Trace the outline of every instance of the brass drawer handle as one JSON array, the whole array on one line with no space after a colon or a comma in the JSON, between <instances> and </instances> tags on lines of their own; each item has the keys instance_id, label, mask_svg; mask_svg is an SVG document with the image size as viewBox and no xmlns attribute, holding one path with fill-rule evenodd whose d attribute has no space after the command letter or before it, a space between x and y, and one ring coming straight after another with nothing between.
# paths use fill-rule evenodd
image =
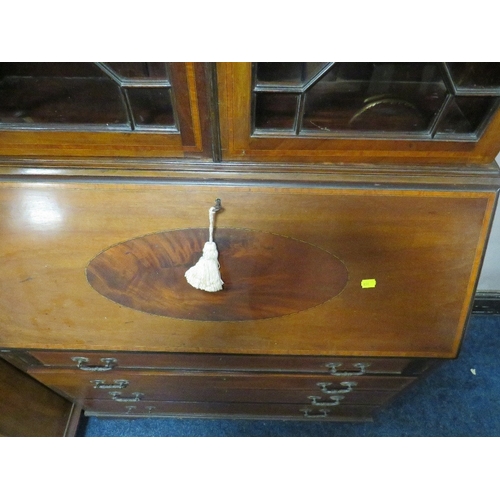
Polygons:
<instances>
[{"instance_id":1,"label":"brass drawer handle","mask_svg":"<svg viewBox=\"0 0 500 500\"><path fill-rule=\"evenodd\" d=\"M113 401L122 402L135 402L140 401L144 394L135 392L136 393L132 393L132 397L122 397L120 392L109 392L110 396L111 396Z\"/></svg>"},{"instance_id":2,"label":"brass drawer handle","mask_svg":"<svg viewBox=\"0 0 500 500\"><path fill-rule=\"evenodd\" d=\"M85 357L73 357L72 360L77 363L77 368L81 370L88 371L99 372L112 370L116 366L117 360L114 358L101 358L101 362L105 365L87 365L89 359Z\"/></svg>"},{"instance_id":3,"label":"brass drawer handle","mask_svg":"<svg viewBox=\"0 0 500 500\"><path fill-rule=\"evenodd\" d=\"M319 401L321 398L321 396L309 396L308 399L309 399L313 402L310 403L314 406L335 406L339 405L341 400L344 399L344 396L331 396L328 398L332 401L325 402Z\"/></svg>"},{"instance_id":4,"label":"brass drawer handle","mask_svg":"<svg viewBox=\"0 0 500 500\"><path fill-rule=\"evenodd\" d=\"M304 413L304 417L311 418L323 418L327 417L330 412L330 410L326 409L318 409L320 410L312 409L314 410L308 409L301 409L300 411ZM318 412L320 413L309 413L312 411Z\"/></svg>"},{"instance_id":5,"label":"brass drawer handle","mask_svg":"<svg viewBox=\"0 0 500 500\"><path fill-rule=\"evenodd\" d=\"M124 389L129 385L129 381L125 380L114 380L112 384L108 384L103 380L92 380L91 383L94 384L94 389Z\"/></svg>"},{"instance_id":6,"label":"brass drawer handle","mask_svg":"<svg viewBox=\"0 0 500 500\"><path fill-rule=\"evenodd\" d=\"M358 376L362 375L366 373L366 369L371 365L367 363L356 363L352 366L360 370L357 372L338 372L337 370L343 363L329 363L324 366L330 369L330 374L336 376L345 376L343 377L352 376Z\"/></svg>"},{"instance_id":7,"label":"brass drawer handle","mask_svg":"<svg viewBox=\"0 0 500 500\"><path fill-rule=\"evenodd\" d=\"M133 411L137 409L137 407L135 406L126 406L127 411L126 413L127 415L132 413ZM148 414L152 414L153 410L157 409L156 408L155 406L146 406L145 408L148 412Z\"/></svg>"},{"instance_id":8,"label":"brass drawer handle","mask_svg":"<svg viewBox=\"0 0 500 500\"><path fill-rule=\"evenodd\" d=\"M321 392L325 394L345 394L350 392L354 389L352 388L357 386L357 382L350 381L346 381L339 384L341 386L346 387L346 389L328 389L328 387L332 385L332 383L322 382L316 385L321 388Z\"/></svg>"}]
</instances>

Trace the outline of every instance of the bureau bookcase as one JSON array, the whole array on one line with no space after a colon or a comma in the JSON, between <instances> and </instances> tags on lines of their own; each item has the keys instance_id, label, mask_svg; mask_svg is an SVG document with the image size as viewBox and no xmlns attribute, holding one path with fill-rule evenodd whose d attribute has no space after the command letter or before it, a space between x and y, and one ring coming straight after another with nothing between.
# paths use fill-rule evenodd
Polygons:
<instances>
[{"instance_id":1,"label":"bureau bookcase","mask_svg":"<svg viewBox=\"0 0 500 500\"><path fill-rule=\"evenodd\" d=\"M500 186L500 173L494 159L500 148L500 63L7 63L0 65L0 318L0 353L3 359L91 416L158 416L302 419L319 421L372 419L377 410L440 363L457 358L467 324ZM208 210L220 200L213 233L224 288L216 293L195 289L183 274L199 260L209 235Z\"/></svg>"}]
</instances>

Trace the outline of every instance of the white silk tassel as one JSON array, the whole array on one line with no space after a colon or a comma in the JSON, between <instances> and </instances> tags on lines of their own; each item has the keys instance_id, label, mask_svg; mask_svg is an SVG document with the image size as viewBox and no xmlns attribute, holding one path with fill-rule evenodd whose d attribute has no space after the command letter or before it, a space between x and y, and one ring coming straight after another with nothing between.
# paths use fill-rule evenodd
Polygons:
<instances>
[{"instance_id":1,"label":"white silk tassel","mask_svg":"<svg viewBox=\"0 0 500 500\"><path fill-rule=\"evenodd\" d=\"M222 290L224 284L221 278L220 271L220 266L218 260L218 253L216 245L213 239L214 218L216 211L215 207L209 208L209 241L205 243L202 256L196 264L185 272L185 276L189 284L195 288L209 292L216 292Z\"/></svg>"}]
</instances>

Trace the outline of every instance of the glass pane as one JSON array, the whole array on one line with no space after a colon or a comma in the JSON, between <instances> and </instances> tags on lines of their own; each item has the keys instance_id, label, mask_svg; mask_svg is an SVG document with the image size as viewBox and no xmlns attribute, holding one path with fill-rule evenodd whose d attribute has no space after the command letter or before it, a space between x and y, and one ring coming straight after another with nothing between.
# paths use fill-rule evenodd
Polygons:
<instances>
[{"instance_id":1,"label":"glass pane","mask_svg":"<svg viewBox=\"0 0 500 500\"><path fill-rule=\"evenodd\" d=\"M158 62L112 62L104 64L113 71L122 79L138 79L161 80L168 80L168 77L166 63Z\"/></svg>"},{"instance_id":2,"label":"glass pane","mask_svg":"<svg viewBox=\"0 0 500 500\"><path fill-rule=\"evenodd\" d=\"M26 77L63 77L67 78L76 77L104 77L102 71L92 63L70 63L22 62L14 62L10 63L0 63L0 79L11 76Z\"/></svg>"},{"instance_id":3,"label":"glass pane","mask_svg":"<svg viewBox=\"0 0 500 500\"><path fill-rule=\"evenodd\" d=\"M431 63L336 63L330 71L306 92L305 108L302 129L313 131L346 131L350 130L384 132L423 132L427 131L445 99L446 89L437 64Z\"/></svg>"},{"instance_id":4,"label":"glass pane","mask_svg":"<svg viewBox=\"0 0 500 500\"><path fill-rule=\"evenodd\" d=\"M463 97L454 97L447 111L440 121L436 131L437 134L466 134L475 133L490 113L493 108L498 106L499 99L494 97L484 97L467 96Z\"/></svg>"},{"instance_id":5,"label":"glass pane","mask_svg":"<svg viewBox=\"0 0 500 500\"><path fill-rule=\"evenodd\" d=\"M46 124L63 125L78 124L121 125L129 127L125 101L118 85L91 63L0 63L0 123L19 124Z\"/></svg>"},{"instance_id":6,"label":"glass pane","mask_svg":"<svg viewBox=\"0 0 500 500\"><path fill-rule=\"evenodd\" d=\"M467 89L472 90L491 89L498 88L500 92L500 63L472 63L447 63L450 73L455 84L458 89Z\"/></svg>"},{"instance_id":7,"label":"glass pane","mask_svg":"<svg viewBox=\"0 0 500 500\"><path fill-rule=\"evenodd\" d=\"M256 78L257 84L270 84L293 85L302 85L306 83L329 63L287 62L279 62L265 63L261 62L256 64Z\"/></svg>"},{"instance_id":8,"label":"glass pane","mask_svg":"<svg viewBox=\"0 0 500 500\"><path fill-rule=\"evenodd\" d=\"M255 97L256 101L255 108L255 129L269 129L292 130L294 129L295 118L298 100L298 96L291 94L269 93L256 93Z\"/></svg>"},{"instance_id":9,"label":"glass pane","mask_svg":"<svg viewBox=\"0 0 500 500\"><path fill-rule=\"evenodd\" d=\"M165 87L143 88L137 88L133 87L126 90L132 111L136 127L147 126L160 127L175 126L175 121L173 111L170 88Z\"/></svg>"}]
</instances>

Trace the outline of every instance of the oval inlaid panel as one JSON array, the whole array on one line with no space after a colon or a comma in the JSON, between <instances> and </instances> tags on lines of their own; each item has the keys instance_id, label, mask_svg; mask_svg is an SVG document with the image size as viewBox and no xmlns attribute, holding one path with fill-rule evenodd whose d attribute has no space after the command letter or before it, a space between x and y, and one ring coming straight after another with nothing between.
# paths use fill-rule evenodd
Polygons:
<instances>
[{"instance_id":1,"label":"oval inlaid panel","mask_svg":"<svg viewBox=\"0 0 500 500\"><path fill-rule=\"evenodd\" d=\"M299 312L321 304L340 293L347 283L348 273L344 264L335 256L313 245L287 237L264 232L227 228L217 228L215 238L218 249L221 275L224 282L224 290L217 292L206 292L195 289L187 283L184 274L201 256L204 243L207 239L207 228L178 230L151 234L118 244L97 255L87 266L87 279L91 286L102 295L120 304L141 311L157 315L193 320L212 321L239 321L272 318Z\"/></svg>"}]
</instances>

